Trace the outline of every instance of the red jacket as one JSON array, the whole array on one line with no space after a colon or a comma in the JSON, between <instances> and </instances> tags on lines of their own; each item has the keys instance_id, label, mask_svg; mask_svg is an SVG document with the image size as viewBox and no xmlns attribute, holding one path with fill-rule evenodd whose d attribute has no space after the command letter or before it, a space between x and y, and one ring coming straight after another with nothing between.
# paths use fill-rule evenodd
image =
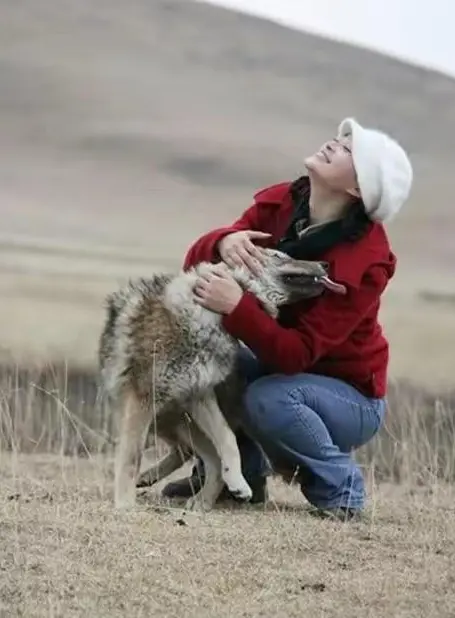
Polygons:
<instances>
[{"instance_id":1,"label":"red jacket","mask_svg":"<svg viewBox=\"0 0 455 618\"><path fill-rule=\"evenodd\" d=\"M375 222L365 236L355 242L344 242L337 245L320 257L330 263L330 277L347 285L348 295L337 295L326 291L316 299L306 300L281 308L278 320L269 317L253 295L246 292L232 313L223 317L223 325L231 335L244 342L272 371L285 374L308 372L330 376L346 381L369 397L382 397L386 395L389 347L378 320L381 295L395 271L396 259L390 248L383 226ZM286 182L266 188L254 195L254 203L230 226L217 229L203 236L192 245L185 258L184 269L203 261L218 261L216 246L220 239L232 232L250 229L271 233L271 238L259 243L263 246L274 246L286 231L293 209L289 188L291 183Z\"/></svg>"}]
</instances>

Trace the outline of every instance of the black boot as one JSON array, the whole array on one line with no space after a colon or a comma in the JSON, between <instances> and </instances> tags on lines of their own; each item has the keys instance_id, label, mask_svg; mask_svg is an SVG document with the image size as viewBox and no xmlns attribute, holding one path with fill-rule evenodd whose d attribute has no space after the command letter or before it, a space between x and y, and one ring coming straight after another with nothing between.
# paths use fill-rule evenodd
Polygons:
<instances>
[{"instance_id":1,"label":"black boot","mask_svg":"<svg viewBox=\"0 0 455 618\"><path fill-rule=\"evenodd\" d=\"M310 507L308 510L308 512L311 516L322 519L330 519L345 522L351 521L356 522L360 521L363 519L361 510L347 507L341 507L329 509Z\"/></svg>"},{"instance_id":2,"label":"black boot","mask_svg":"<svg viewBox=\"0 0 455 618\"><path fill-rule=\"evenodd\" d=\"M162 490L162 496L168 498L189 498L200 491L204 483L205 477L205 472L202 463L198 461L194 466L190 477L180 479L176 481L168 483Z\"/></svg>"},{"instance_id":3,"label":"black boot","mask_svg":"<svg viewBox=\"0 0 455 618\"><path fill-rule=\"evenodd\" d=\"M162 496L168 498L189 498L199 491L202 487L205 479L204 468L202 462L198 461L198 463L194 466L190 477L180 479L174 482L169 483L162 489ZM252 491L252 497L250 501L251 504L257 504L264 503L268 500L267 481L267 477L259 477L252 480L246 479L250 486ZM229 491L225 484L217 501L234 500L242 501L233 496Z\"/></svg>"}]
</instances>

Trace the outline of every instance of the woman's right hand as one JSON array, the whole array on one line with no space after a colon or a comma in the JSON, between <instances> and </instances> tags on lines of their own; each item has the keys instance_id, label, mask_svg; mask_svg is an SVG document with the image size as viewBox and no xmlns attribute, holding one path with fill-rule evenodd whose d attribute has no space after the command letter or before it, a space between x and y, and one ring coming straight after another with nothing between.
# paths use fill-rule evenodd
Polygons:
<instances>
[{"instance_id":1,"label":"woman's right hand","mask_svg":"<svg viewBox=\"0 0 455 618\"><path fill-rule=\"evenodd\" d=\"M264 261L264 257L261 249L253 244L253 240L270 238L271 234L263 232L250 230L233 232L221 239L218 244L218 251L223 261L231 267L240 266L245 266L251 270L254 274L259 274L261 265Z\"/></svg>"}]
</instances>

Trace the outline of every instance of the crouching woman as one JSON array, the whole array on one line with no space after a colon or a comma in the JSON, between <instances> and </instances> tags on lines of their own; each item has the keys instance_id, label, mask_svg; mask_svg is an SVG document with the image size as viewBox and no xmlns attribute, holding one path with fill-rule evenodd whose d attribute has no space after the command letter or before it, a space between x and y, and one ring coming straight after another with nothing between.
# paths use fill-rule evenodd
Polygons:
<instances>
[{"instance_id":1,"label":"crouching woman","mask_svg":"<svg viewBox=\"0 0 455 618\"><path fill-rule=\"evenodd\" d=\"M229 274L214 274L198 280L194 290L196 300L205 307L223 315L223 327L243 344L239 356L239 368L248 379L243 422L245 431L238 435L244 475L253 490L253 502L265 501L269 462L279 470L294 471L304 495L318 514L348 518L358 515L365 505L364 476L350 453L370 441L380 429L385 415L389 345L378 321L381 296L395 271L396 258L390 247L383 223L392 219L407 199L412 185L412 168L406 153L396 141L380 131L365 128L349 117L340 124L337 135L304 161L307 173L293 182L284 182L264 189L255 195L254 202L234 224L205 234L189 250L184 264L187 268L201 261L223 261L230 265L245 264L254 271L261 260L260 246L275 247L297 259L315 259L329 262L330 276L347 287L348 293L342 296L325 291L322 296L282 308L277 321L268 316L254 296L244 292ZM200 487L204 469L199 461L191 477L167 485L163 493L167 496L187 496Z\"/></svg>"}]
</instances>

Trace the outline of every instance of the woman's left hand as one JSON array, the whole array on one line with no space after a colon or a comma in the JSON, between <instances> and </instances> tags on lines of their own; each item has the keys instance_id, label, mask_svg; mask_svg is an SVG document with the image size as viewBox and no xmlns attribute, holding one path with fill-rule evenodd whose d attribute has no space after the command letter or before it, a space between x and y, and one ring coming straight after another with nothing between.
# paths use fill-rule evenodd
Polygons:
<instances>
[{"instance_id":1,"label":"woman's left hand","mask_svg":"<svg viewBox=\"0 0 455 618\"><path fill-rule=\"evenodd\" d=\"M223 264L218 264L214 271L209 274L201 276L198 278L194 287L195 299L197 303L204 307L217 313L228 314L233 311L243 296L243 291L239 284L234 280L226 266Z\"/></svg>"}]
</instances>

